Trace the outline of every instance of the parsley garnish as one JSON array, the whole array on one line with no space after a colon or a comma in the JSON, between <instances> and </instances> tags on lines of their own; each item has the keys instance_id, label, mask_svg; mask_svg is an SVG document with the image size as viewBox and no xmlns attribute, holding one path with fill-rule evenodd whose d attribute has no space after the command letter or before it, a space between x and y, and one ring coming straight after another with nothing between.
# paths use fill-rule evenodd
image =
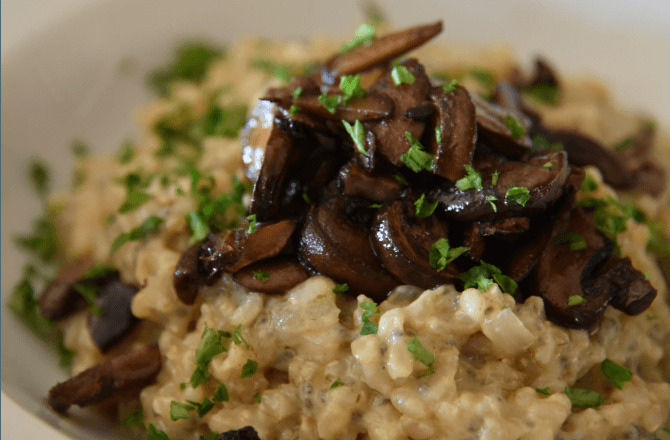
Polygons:
<instances>
[{"instance_id":1,"label":"parsley garnish","mask_svg":"<svg viewBox=\"0 0 670 440\"><path fill-rule=\"evenodd\" d=\"M437 144L440 144L442 141L442 131L440 127L436 125L435 130L435 137Z\"/></svg>"},{"instance_id":2,"label":"parsley garnish","mask_svg":"<svg viewBox=\"0 0 670 440\"><path fill-rule=\"evenodd\" d=\"M458 81L456 79L452 79L448 85L443 85L443 89L445 91L443 92L450 93L456 90L456 88L460 85Z\"/></svg>"},{"instance_id":3,"label":"parsley garnish","mask_svg":"<svg viewBox=\"0 0 670 440\"><path fill-rule=\"evenodd\" d=\"M447 265L448 265L470 248L464 247L451 248L447 238L439 238L431 247L429 254L429 261L431 268L439 272L445 269Z\"/></svg>"},{"instance_id":4,"label":"parsley garnish","mask_svg":"<svg viewBox=\"0 0 670 440\"><path fill-rule=\"evenodd\" d=\"M246 231L249 234L255 233L257 230L257 218L256 214L252 214L246 217L249 222L249 225Z\"/></svg>"},{"instance_id":5,"label":"parsley garnish","mask_svg":"<svg viewBox=\"0 0 670 440\"><path fill-rule=\"evenodd\" d=\"M369 320L373 313L380 313L379 309L376 309L377 303L370 301L364 301L359 304L359 307L364 310L365 310L361 317L362 322L361 335L377 334L379 328Z\"/></svg>"},{"instance_id":6,"label":"parsley garnish","mask_svg":"<svg viewBox=\"0 0 670 440\"><path fill-rule=\"evenodd\" d=\"M122 145L117 155L117 160L122 164L126 164L130 162L133 158L135 154L135 150L133 144L129 141L125 141Z\"/></svg>"},{"instance_id":7,"label":"parsley garnish","mask_svg":"<svg viewBox=\"0 0 670 440\"><path fill-rule=\"evenodd\" d=\"M291 96L296 99L300 97L301 96L303 91L303 87L302 86L298 86L292 93L291 91Z\"/></svg>"},{"instance_id":8,"label":"parsley garnish","mask_svg":"<svg viewBox=\"0 0 670 440\"><path fill-rule=\"evenodd\" d=\"M329 389L333 389L342 386L344 386L344 384L342 380L338 378L330 385Z\"/></svg>"},{"instance_id":9,"label":"parsley garnish","mask_svg":"<svg viewBox=\"0 0 670 440\"><path fill-rule=\"evenodd\" d=\"M176 81L190 81L198 83L203 79L207 70L213 61L218 58L223 56L223 51L219 49L204 43L191 43L180 46L176 52L174 62L170 65L152 72L148 79L149 84L154 91L161 97L168 97L171 85Z\"/></svg>"},{"instance_id":10,"label":"parsley garnish","mask_svg":"<svg viewBox=\"0 0 670 440\"><path fill-rule=\"evenodd\" d=\"M261 403L261 397L260 393L256 393L253 397L256 402Z\"/></svg>"},{"instance_id":11,"label":"parsley garnish","mask_svg":"<svg viewBox=\"0 0 670 440\"><path fill-rule=\"evenodd\" d=\"M549 387L544 387L546 388L540 388L542 389L536 388L535 390L537 393L543 396L548 396L551 394L549 390Z\"/></svg>"},{"instance_id":12,"label":"parsley garnish","mask_svg":"<svg viewBox=\"0 0 670 440\"><path fill-rule=\"evenodd\" d=\"M587 244L585 238L580 234L573 232L567 232L562 234L556 238L556 244L569 244L570 250L575 251L582 250L587 248Z\"/></svg>"},{"instance_id":13,"label":"parsley garnish","mask_svg":"<svg viewBox=\"0 0 670 440\"><path fill-rule=\"evenodd\" d=\"M197 212L193 211L187 215L187 222L191 231L191 236L189 240L189 246L199 242L203 241L207 236L210 230L206 223L202 219Z\"/></svg>"},{"instance_id":14,"label":"parsley garnish","mask_svg":"<svg viewBox=\"0 0 670 440\"><path fill-rule=\"evenodd\" d=\"M574 306L581 305L587 303L586 299L580 295L570 295L568 299L568 306Z\"/></svg>"},{"instance_id":15,"label":"parsley garnish","mask_svg":"<svg viewBox=\"0 0 670 440\"><path fill-rule=\"evenodd\" d=\"M77 139L73 141L72 140L71 149L72 152L75 157L82 158L88 156L90 149L87 143L81 140Z\"/></svg>"},{"instance_id":16,"label":"parsley garnish","mask_svg":"<svg viewBox=\"0 0 670 440\"><path fill-rule=\"evenodd\" d=\"M235 329L232 334L233 343L236 345L244 344L247 350L251 349L250 348L250 345L243 336L242 333L242 326L240 323Z\"/></svg>"},{"instance_id":17,"label":"parsley garnish","mask_svg":"<svg viewBox=\"0 0 670 440\"><path fill-rule=\"evenodd\" d=\"M258 367L258 362L255 361L251 359L248 359L244 365L243 365L240 378L243 379L253 376L256 372Z\"/></svg>"},{"instance_id":18,"label":"parsley garnish","mask_svg":"<svg viewBox=\"0 0 670 440\"><path fill-rule=\"evenodd\" d=\"M507 276L502 274L500 269L493 265L480 261L480 266L474 266L467 272L458 274L457 277L465 283L464 288L477 287L479 290L486 291L491 287L494 281L498 284L502 291L509 294L514 294L517 288L517 284L514 280Z\"/></svg>"},{"instance_id":19,"label":"parsley garnish","mask_svg":"<svg viewBox=\"0 0 670 440\"><path fill-rule=\"evenodd\" d=\"M288 82L291 78L293 69L289 66L285 64L281 64L270 60L262 58L258 58L251 62L251 67L255 69L263 71L284 82Z\"/></svg>"},{"instance_id":20,"label":"parsley garnish","mask_svg":"<svg viewBox=\"0 0 670 440\"><path fill-rule=\"evenodd\" d=\"M422 193L421 197L414 203L415 207L415 213L416 217L421 218L426 218L431 216L435 210L438 205L438 201L436 200L431 203L427 203L425 193Z\"/></svg>"},{"instance_id":21,"label":"parsley garnish","mask_svg":"<svg viewBox=\"0 0 670 440\"><path fill-rule=\"evenodd\" d=\"M208 413L215 405L213 401L206 397L205 397L201 403L195 402L196 401L186 400L189 404L194 406L197 411L199 417L202 417Z\"/></svg>"},{"instance_id":22,"label":"parsley garnish","mask_svg":"<svg viewBox=\"0 0 670 440\"><path fill-rule=\"evenodd\" d=\"M44 162L39 159L34 159L29 163L28 170L29 178L34 190L41 200L45 200L50 188L51 173Z\"/></svg>"},{"instance_id":23,"label":"parsley garnish","mask_svg":"<svg viewBox=\"0 0 670 440\"><path fill-rule=\"evenodd\" d=\"M344 96L344 101L347 102L351 99L357 97L365 97L367 93L362 87L360 80L360 75L356 74L357 75L345 75L340 77L340 81L339 88L343 92Z\"/></svg>"},{"instance_id":24,"label":"parsley garnish","mask_svg":"<svg viewBox=\"0 0 670 440\"><path fill-rule=\"evenodd\" d=\"M124 214L132 211L136 209L146 202L151 199L151 196L145 192L141 190L133 189L127 195L125 200L119 209L119 213Z\"/></svg>"},{"instance_id":25,"label":"parsley garnish","mask_svg":"<svg viewBox=\"0 0 670 440\"><path fill-rule=\"evenodd\" d=\"M188 404L175 401L171 401L170 408L170 417L172 421L176 421L180 419L189 419L190 417L189 412L195 409L195 407Z\"/></svg>"},{"instance_id":26,"label":"parsley garnish","mask_svg":"<svg viewBox=\"0 0 670 440\"><path fill-rule=\"evenodd\" d=\"M266 271L252 271L253 280L254 279L263 283L268 281L270 273Z\"/></svg>"},{"instance_id":27,"label":"parsley garnish","mask_svg":"<svg viewBox=\"0 0 670 440\"><path fill-rule=\"evenodd\" d=\"M342 101L342 97L338 95L329 96L325 91L317 98L318 102L331 114L335 114L339 105L340 105Z\"/></svg>"},{"instance_id":28,"label":"parsley garnish","mask_svg":"<svg viewBox=\"0 0 670 440\"><path fill-rule=\"evenodd\" d=\"M488 195L486 199L492 208L493 212L497 212L497 207L494 202L498 200L498 199L496 196L492 195Z\"/></svg>"},{"instance_id":29,"label":"parsley garnish","mask_svg":"<svg viewBox=\"0 0 670 440\"><path fill-rule=\"evenodd\" d=\"M615 387L620 390L624 388L624 383L631 380L634 374L628 369L614 362L609 359L604 359L600 366L600 370L606 379Z\"/></svg>"},{"instance_id":30,"label":"parsley garnish","mask_svg":"<svg viewBox=\"0 0 670 440\"><path fill-rule=\"evenodd\" d=\"M143 411L143 407L141 406L134 411L129 414L121 420L120 424L125 427L142 426L144 418Z\"/></svg>"},{"instance_id":31,"label":"parsley garnish","mask_svg":"<svg viewBox=\"0 0 670 440\"><path fill-rule=\"evenodd\" d=\"M483 86L488 89L492 89L496 84L496 80L494 74L489 70L481 68L473 68L467 73L471 76Z\"/></svg>"},{"instance_id":32,"label":"parsley garnish","mask_svg":"<svg viewBox=\"0 0 670 440\"><path fill-rule=\"evenodd\" d=\"M583 194L590 194L594 192L598 189L598 184L594 177L588 173L585 173L585 175L580 188L580 192Z\"/></svg>"},{"instance_id":33,"label":"parsley garnish","mask_svg":"<svg viewBox=\"0 0 670 440\"><path fill-rule=\"evenodd\" d=\"M96 287L86 284L82 283L77 283L73 287L75 291L85 299L88 304L89 308L89 314L97 316L102 316L103 312L102 308L96 303L97 297L97 291Z\"/></svg>"},{"instance_id":34,"label":"parsley garnish","mask_svg":"<svg viewBox=\"0 0 670 440\"><path fill-rule=\"evenodd\" d=\"M336 295L340 295L347 292L349 289L349 287L347 283L343 283L341 284L337 284L332 290Z\"/></svg>"},{"instance_id":35,"label":"parsley garnish","mask_svg":"<svg viewBox=\"0 0 670 440\"><path fill-rule=\"evenodd\" d=\"M98 279L119 271L114 266L104 263L96 263L90 268L86 271L82 277L82 281Z\"/></svg>"},{"instance_id":36,"label":"parsley garnish","mask_svg":"<svg viewBox=\"0 0 670 440\"><path fill-rule=\"evenodd\" d=\"M397 175L394 175L395 180L402 185L409 185L408 181L405 178L405 177L399 174L395 174Z\"/></svg>"},{"instance_id":37,"label":"parsley garnish","mask_svg":"<svg viewBox=\"0 0 670 440\"><path fill-rule=\"evenodd\" d=\"M634 145L635 141L633 137L626 137L616 144L615 144L613 148L615 152L623 152L627 150L630 146Z\"/></svg>"},{"instance_id":38,"label":"parsley garnish","mask_svg":"<svg viewBox=\"0 0 670 440\"><path fill-rule=\"evenodd\" d=\"M414 84L415 78L413 74L409 70L406 66L402 65L397 65L392 68L391 75L392 79L395 85L398 86L405 84L410 85Z\"/></svg>"},{"instance_id":39,"label":"parsley garnish","mask_svg":"<svg viewBox=\"0 0 670 440\"><path fill-rule=\"evenodd\" d=\"M497 185L500 173L496 169L491 175L491 186L495 187Z\"/></svg>"},{"instance_id":40,"label":"parsley garnish","mask_svg":"<svg viewBox=\"0 0 670 440\"><path fill-rule=\"evenodd\" d=\"M410 149L400 157L401 161L409 168L416 173L420 172L422 170L431 171L434 165L434 160L433 155L424 151L421 144L410 132L406 131L405 134L406 139L410 142Z\"/></svg>"},{"instance_id":41,"label":"parsley garnish","mask_svg":"<svg viewBox=\"0 0 670 440\"><path fill-rule=\"evenodd\" d=\"M229 401L229 395L228 390L225 384L221 383L222 384L219 384L215 390L213 398L214 403L215 402L220 402Z\"/></svg>"},{"instance_id":42,"label":"parsley garnish","mask_svg":"<svg viewBox=\"0 0 670 440\"><path fill-rule=\"evenodd\" d=\"M222 333L210 328L206 325L195 353L195 361L197 366L190 380L191 386L195 388L199 385L205 383L209 378L209 365L213 357L223 352L227 351L221 340L223 336Z\"/></svg>"},{"instance_id":43,"label":"parsley garnish","mask_svg":"<svg viewBox=\"0 0 670 440\"><path fill-rule=\"evenodd\" d=\"M483 189L481 174L470 165L468 163L465 167L467 173L466 176L458 180L456 183L457 188L462 191L466 191L472 189Z\"/></svg>"},{"instance_id":44,"label":"parsley garnish","mask_svg":"<svg viewBox=\"0 0 670 440\"><path fill-rule=\"evenodd\" d=\"M51 332L51 322L43 316L38 306L37 297L31 284L26 278L23 278L14 288L11 296L8 301L9 308L35 333L39 336L45 338L49 337Z\"/></svg>"},{"instance_id":45,"label":"parsley garnish","mask_svg":"<svg viewBox=\"0 0 670 440\"><path fill-rule=\"evenodd\" d=\"M364 13L366 17L367 22L373 26L377 26L382 25L387 22L384 13L380 9L376 3L372 1L365 2Z\"/></svg>"},{"instance_id":46,"label":"parsley garnish","mask_svg":"<svg viewBox=\"0 0 670 440\"><path fill-rule=\"evenodd\" d=\"M429 368L421 374L421 377L431 374L435 373L434 367L435 357L433 353L428 350L424 347L416 336L414 336L413 340L407 343L408 350L414 355L414 358Z\"/></svg>"},{"instance_id":47,"label":"parsley garnish","mask_svg":"<svg viewBox=\"0 0 670 440\"><path fill-rule=\"evenodd\" d=\"M507 115L505 119L505 126L509 129L511 134L514 139L519 139L523 138L526 134L524 127L521 125L517 119L510 115Z\"/></svg>"},{"instance_id":48,"label":"parsley garnish","mask_svg":"<svg viewBox=\"0 0 670 440\"><path fill-rule=\"evenodd\" d=\"M571 401L572 407L577 408L596 408L603 404L605 400L600 394L592 390L580 388L565 387L564 392Z\"/></svg>"},{"instance_id":49,"label":"parsley garnish","mask_svg":"<svg viewBox=\"0 0 670 440\"><path fill-rule=\"evenodd\" d=\"M375 38L375 28L369 24L362 24L356 31L353 39L349 42L343 45L340 53L344 53L352 50L360 46L369 42Z\"/></svg>"},{"instance_id":50,"label":"parsley garnish","mask_svg":"<svg viewBox=\"0 0 670 440\"><path fill-rule=\"evenodd\" d=\"M365 141L366 131L362 123L358 119L353 126L349 123L344 120L342 122L346 130L352 139L358 151L365 156L369 156L365 148Z\"/></svg>"},{"instance_id":51,"label":"parsley garnish","mask_svg":"<svg viewBox=\"0 0 670 440\"><path fill-rule=\"evenodd\" d=\"M248 109L247 105L240 103L234 103L229 106L224 108L214 105L204 116L201 120L195 121L189 128L191 139L196 139L202 137L194 135L200 131L206 136L221 136L229 138L236 138L240 130L246 123Z\"/></svg>"},{"instance_id":52,"label":"parsley garnish","mask_svg":"<svg viewBox=\"0 0 670 440\"><path fill-rule=\"evenodd\" d=\"M551 144L544 138L540 136L533 136L533 144L530 150L531 155L533 155L540 151L548 150L558 152L563 150L563 145L559 142L552 142Z\"/></svg>"},{"instance_id":53,"label":"parsley garnish","mask_svg":"<svg viewBox=\"0 0 670 440\"><path fill-rule=\"evenodd\" d=\"M301 111L301 109L298 105L294 104L290 106L289 110L289 114L292 116L294 116Z\"/></svg>"},{"instance_id":54,"label":"parsley garnish","mask_svg":"<svg viewBox=\"0 0 670 440\"><path fill-rule=\"evenodd\" d=\"M163 431L156 428L153 424L149 424L148 429L147 436L147 440L170 440L167 434Z\"/></svg>"},{"instance_id":55,"label":"parsley garnish","mask_svg":"<svg viewBox=\"0 0 670 440\"><path fill-rule=\"evenodd\" d=\"M555 165L551 162L545 162L547 163L543 164L542 168L547 169L552 169L554 166Z\"/></svg>"},{"instance_id":56,"label":"parsley garnish","mask_svg":"<svg viewBox=\"0 0 670 440\"><path fill-rule=\"evenodd\" d=\"M149 236L155 232L163 222L162 218L155 216L149 216L142 224L128 232L120 234L114 241L112 244L110 252L113 254L125 244L131 241L139 241Z\"/></svg>"},{"instance_id":57,"label":"parsley garnish","mask_svg":"<svg viewBox=\"0 0 670 440\"><path fill-rule=\"evenodd\" d=\"M530 192L528 188L524 187L512 186L507 191L505 195L505 204L508 205L511 203L515 203L524 207L530 198Z\"/></svg>"},{"instance_id":58,"label":"parsley garnish","mask_svg":"<svg viewBox=\"0 0 670 440\"><path fill-rule=\"evenodd\" d=\"M552 106L554 106L558 104L560 97L560 90L556 85L545 83L539 83L530 86L522 91L523 94L528 97L541 104Z\"/></svg>"}]
</instances>

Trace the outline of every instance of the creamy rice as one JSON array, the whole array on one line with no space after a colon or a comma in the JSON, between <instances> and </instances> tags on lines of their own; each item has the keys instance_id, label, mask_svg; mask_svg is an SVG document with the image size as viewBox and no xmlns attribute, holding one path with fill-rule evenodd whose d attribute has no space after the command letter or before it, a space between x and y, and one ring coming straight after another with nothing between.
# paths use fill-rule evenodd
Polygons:
<instances>
[{"instance_id":1,"label":"creamy rice","mask_svg":"<svg viewBox=\"0 0 670 440\"><path fill-rule=\"evenodd\" d=\"M164 363L155 383L140 393L146 425L151 423L174 439L197 439L209 429L216 433L252 424L262 439L496 439L622 439L648 438L665 426L670 410L670 366L664 358L670 343L670 311L667 304L667 286L653 256L646 251L647 228L630 220L627 231L618 236L622 251L659 291L648 311L633 318L609 307L596 333L564 328L546 320L542 299L533 296L520 305L494 285L486 292L471 288L459 293L451 285L424 292L401 286L372 315L379 328L378 334L360 335L363 295L356 299L333 294L334 281L314 276L284 295L275 296L246 291L227 277L201 291L195 306L186 306L177 298L172 283L172 273L190 238L185 216L196 206L188 196L190 177L176 177L166 186L155 179L147 189L151 200L124 216L117 212L125 197L124 186L110 183L130 172L163 173L177 165L174 159L157 159L153 153L161 142L151 129L164 116L187 109L195 118L206 111L212 96L221 106L243 101L251 107L269 85L267 75L248 66L261 50L280 63L303 64L338 50L330 41L318 40L310 43L277 44L250 40L232 47L226 59L213 65L202 85L175 84L172 99L155 101L137 114L144 131L134 159L123 166L112 158L88 158L81 163L86 179L82 185L58 198L65 207L57 221L68 260L85 259L108 262L118 268L123 280L142 287L133 300L132 312L144 321L133 344L139 345L157 336ZM639 118L618 110L602 87L592 80L562 80L563 99L557 107L537 107L548 125L577 129L610 145L636 130ZM210 362L211 376L226 384L231 398L204 416L175 421L170 420L170 402L200 401L213 395L216 380L195 389L187 385L195 367L195 351L206 327L231 332L239 326L249 346L232 344ZM500 79L511 76L517 64L508 48L468 49L429 44L416 55L428 69L457 71L476 66L488 68ZM213 174L216 192L230 192L231 175L242 177L239 139L205 138L199 167ZM66 321L65 345L77 352L72 370L76 374L104 359L89 337L83 314ZM116 237L140 224L152 214L165 219L158 233L141 241L128 243L110 257L109 248ZM562 391L567 386L583 386L600 392L607 400L598 408L572 410L570 399ZM598 367L606 357L630 369L635 374L621 391L605 384ZM668 189L658 198L636 195L636 203L670 230ZM415 359L406 346L416 336L435 357L433 374L421 377L427 367ZM670 169L670 141L661 138L655 150L666 169ZM249 358L259 363L257 373L241 380L241 369ZM588 170L601 183L594 197L617 194L601 181L598 170ZM466 80L464 85L473 92L481 85ZM549 387L549 397L535 391ZM339 379L343 386L331 387Z\"/></svg>"}]
</instances>

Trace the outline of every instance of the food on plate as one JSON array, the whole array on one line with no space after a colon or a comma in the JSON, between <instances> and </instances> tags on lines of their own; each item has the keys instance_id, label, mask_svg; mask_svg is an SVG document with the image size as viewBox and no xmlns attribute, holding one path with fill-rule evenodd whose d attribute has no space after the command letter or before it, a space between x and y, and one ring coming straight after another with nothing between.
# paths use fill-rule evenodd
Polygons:
<instances>
[{"instance_id":1,"label":"food on plate","mask_svg":"<svg viewBox=\"0 0 670 440\"><path fill-rule=\"evenodd\" d=\"M665 429L670 410L667 283L658 262L668 261L669 193L664 170L670 161L670 146L650 121L618 110L597 83L561 78L547 62L538 58L532 74L522 71L506 48L460 50L426 43L442 31L441 21L382 35L366 24L339 50L329 40L286 44L257 40L239 44L226 53L199 44L181 49L177 63L152 76L161 98L139 114L145 137L125 145L116 157L82 157L75 187L51 200L50 246L62 269L36 298L26 277L10 305L36 327L54 325L63 333L62 349L73 351L72 377L50 389L47 403L64 415L71 405L115 408L124 425L146 426L149 438L372 439L571 439L650 438ZM46 172L33 172L42 190ZM327 50L335 54L315 64Z\"/></svg>"}]
</instances>

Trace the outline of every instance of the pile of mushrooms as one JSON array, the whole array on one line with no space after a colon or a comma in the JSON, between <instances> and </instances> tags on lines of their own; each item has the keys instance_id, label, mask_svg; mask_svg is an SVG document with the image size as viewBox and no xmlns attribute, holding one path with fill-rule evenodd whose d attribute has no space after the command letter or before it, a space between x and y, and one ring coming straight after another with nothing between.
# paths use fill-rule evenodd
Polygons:
<instances>
[{"instance_id":1,"label":"pile of mushrooms","mask_svg":"<svg viewBox=\"0 0 670 440\"><path fill-rule=\"evenodd\" d=\"M213 284L226 272L238 283L254 291L282 293L316 273L349 285L349 295L364 294L380 302L398 285L408 284L427 289L448 283L463 286L457 275L482 262L495 265L520 285L514 296L519 302L531 295L543 297L548 318L564 327L594 329L609 304L630 315L642 313L656 296L656 291L628 259L615 256L613 242L596 228L591 213L574 202L585 175L579 165L598 165L608 183L617 188L640 189L656 194L663 188L663 173L647 157L650 133L643 133L635 143L635 162L578 133L548 128L523 102L518 87L542 82L559 85L554 73L540 60L533 77L523 83L499 82L491 102L456 84L447 87L431 79L416 59L394 59L434 37L443 28L440 22L389 34L352 51L334 56L314 75L294 78L286 87L268 90L245 129L243 147L247 176L255 183L249 213L257 217L256 231L237 230L209 236L204 243L193 246L183 255L173 275L177 295L186 304L194 304L200 286ZM341 101L332 113L322 105L320 96L343 96L338 86L341 76L359 74L365 95ZM466 246L468 251L439 271L429 265L430 246L443 237L453 246ZM434 162L416 172L406 165L406 155L417 139ZM466 175L468 166L481 174L482 187L462 190L455 183ZM422 196L439 204L427 218L416 217L415 202ZM506 192L514 186L528 188L529 200L524 204L506 201ZM392 66L403 65L414 78L411 84L394 84ZM535 134L564 145L561 151L532 148ZM362 124L364 145L360 149L342 123ZM559 238L567 233L579 234L587 243L576 251ZM582 297L584 303L573 305L567 300L576 294ZM508 124L511 117L522 128L521 134ZM260 127L263 118L272 122L266 130Z\"/></svg>"}]
</instances>

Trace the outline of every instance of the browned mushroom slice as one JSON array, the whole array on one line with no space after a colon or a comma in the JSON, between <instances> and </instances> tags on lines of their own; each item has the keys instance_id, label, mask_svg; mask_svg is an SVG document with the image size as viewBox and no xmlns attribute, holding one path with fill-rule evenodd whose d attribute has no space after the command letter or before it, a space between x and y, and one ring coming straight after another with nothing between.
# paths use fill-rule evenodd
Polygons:
<instances>
[{"instance_id":1,"label":"browned mushroom slice","mask_svg":"<svg viewBox=\"0 0 670 440\"><path fill-rule=\"evenodd\" d=\"M360 98L355 98L345 103L338 105L334 114L327 110L321 103L318 95L302 95L298 98L294 98L290 96L286 99L275 99L271 96L267 96L261 99L272 100L280 103L286 107L297 105L301 111L291 117L299 117L300 112L305 112L320 118L331 120L354 122L359 119L362 122L376 120L386 118L390 116L393 110L393 102L387 96L377 93L370 92L367 96Z\"/></svg>"},{"instance_id":2,"label":"browned mushroom slice","mask_svg":"<svg viewBox=\"0 0 670 440\"><path fill-rule=\"evenodd\" d=\"M131 302L138 291L137 287L121 282L118 275L111 277L107 277L97 288L96 304L101 311L101 315L91 314L88 321L88 327L92 340L99 349L104 352L108 350L118 342L138 321L131 312Z\"/></svg>"},{"instance_id":3,"label":"browned mushroom slice","mask_svg":"<svg viewBox=\"0 0 670 440\"><path fill-rule=\"evenodd\" d=\"M100 403L108 399L129 392L138 391L143 387L153 382L161 367L161 355L156 343L142 348L126 352L114 357L106 359L99 364L53 387L49 392L48 403L57 412L64 413L71 405L86 406Z\"/></svg>"},{"instance_id":4,"label":"browned mushroom slice","mask_svg":"<svg viewBox=\"0 0 670 440\"><path fill-rule=\"evenodd\" d=\"M525 162L488 162L501 164L499 167L490 168L484 167L480 170L485 186L481 189L471 189L463 192L456 187L438 188L430 192L431 199L440 201L447 216L462 221L476 221L501 218L513 216L528 216L544 211L558 199L563 193L563 189L571 169L567 163L567 155L563 152L553 152L546 155L535 157ZM529 200L523 205L506 199L506 192L514 186L527 188L529 192ZM490 176L495 170L500 173L496 187L490 186ZM496 205L495 211L491 203Z\"/></svg>"},{"instance_id":5,"label":"browned mushroom slice","mask_svg":"<svg viewBox=\"0 0 670 440\"><path fill-rule=\"evenodd\" d=\"M47 318L53 320L61 319L75 310L77 306L83 299L74 289L74 285L78 283L84 275L88 269L92 267L93 263L82 261L73 264L58 275L41 293L38 300L39 307L43 315Z\"/></svg>"},{"instance_id":6,"label":"browned mushroom slice","mask_svg":"<svg viewBox=\"0 0 670 440\"><path fill-rule=\"evenodd\" d=\"M275 294L284 293L307 279L310 275L308 271L297 261L292 259L278 257L272 259L260 261L244 268L233 275L233 279L239 284L252 291L270 293Z\"/></svg>"},{"instance_id":7,"label":"browned mushroom slice","mask_svg":"<svg viewBox=\"0 0 670 440\"><path fill-rule=\"evenodd\" d=\"M393 178L389 177L376 176L365 171L357 165L355 161L351 161L341 169L338 178L344 195L352 197L363 197L369 200L381 203L399 199L403 190L402 185Z\"/></svg>"},{"instance_id":8,"label":"browned mushroom slice","mask_svg":"<svg viewBox=\"0 0 670 440\"><path fill-rule=\"evenodd\" d=\"M517 113L522 112L523 105L520 92L516 86L504 81L502 81L497 84L492 102L494 102L502 107Z\"/></svg>"},{"instance_id":9,"label":"browned mushroom slice","mask_svg":"<svg viewBox=\"0 0 670 440\"><path fill-rule=\"evenodd\" d=\"M406 53L430 40L442 31L442 21L414 27L386 35L377 39L370 46L362 46L345 54L337 55L326 64L326 74L321 76L333 78L342 75L346 75L364 71L376 65L390 60Z\"/></svg>"},{"instance_id":10,"label":"browned mushroom slice","mask_svg":"<svg viewBox=\"0 0 670 440\"><path fill-rule=\"evenodd\" d=\"M476 95L471 95L471 98L475 105L477 125L479 129L478 134L492 147L511 158L519 158L529 151L532 145L532 141L527 134L531 126L531 122L529 118L517 111L510 110L499 105L488 101ZM520 133L513 133L512 127L518 124L521 129Z\"/></svg>"},{"instance_id":11,"label":"browned mushroom slice","mask_svg":"<svg viewBox=\"0 0 670 440\"><path fill-rule=\"evenodd\" d=\"M187 305L193 305L197 296L199 287L204 281L199 269L199 256L202 244L195 244L188 248L181 257L173 273L173 284L176 293L181 302Z\"/></svg>"},{"instance_id":12,"label":"browned mushroom slice","mask_svg":"<svg viewBox=\"0 0 670 440\"><path fill-rule=\"evenodd\" d=\"M604 289L594 289L590 287L612 255L612 243L603 236L596 228L591 217L580 208L574 208L567 224L557 225L547 248L539 260L531 278L532 288L529 290L543 298L547 315L550 320L566 327L588 329L597 324L612 298L612 293ZM584 243L576 249L572 247L564 234L578 234ZM571 296L574 302L569 303Z\"/></svg>"},{"instance_id":13,"label":"browned mushroom slice","mask_svg":"<svg viewBox=\"0 0 670 440\"><path fill-rule=\"evenodd\" d=\"M397 200L389 205L385 205L380 208L372 227L372 243L378 258L390 272L404 283L427 289L442 284L454 282L459 271L454 264L450 264L443 270L438 272L430 266L429 257L430 248L440 239L448 237L448 225L434 216L423 219L416 218L413 213L414 209L413 204L406 200Z\"/></svg>"},{"instance_id":14,"label":"browned mushroom slice","mask_svg":"<svg viewBox=\"0 0 670 440\"><path fill-rule=\"evenodd\" d=\"M260 100L252 110L243 129L241 134L242 160L245 170L245 174L252 182L256 181L261 169L267 143L274 124L274 116L276 109L276 105L272 102Z\"/></svg>"},{"instance_id":15,"label":"browned mushroom slice","mask_svg":"<svg viewBox=\"0 0 670 440\"><path fill-rule=\"evenodd\" d=\"M316 272L328 276L341 283L347 283L353 292L362 292L378 301L382 301L391 290L400 283L381 266L371 246L367 227L351 223L357 219L345 216L346 200L341 197L332 197L318 206L313 206L306 216L299 240L299 254L303 262Z\"/></svg>"},{"instance_id":16,"label":"browned mushroom slice","mask_svg":"<svg viewBox=\"0 0 670 440\"><path fill-rule=\"evenodd\" d=\"M507 239L513 239L517 237L528 230L530 226L530 217L510 217L493 221L483 222L479 225L482 235L486 237L491 236Z\"/></svg>"},{"instance_id":17,"label":"browned mushroom slice","mask_svg":"<svg viewBox=\"0 0 670 440\"><path fill-rule=\"evenodd\" d=\"M273 223L257 225L257 230L252 233L242 230L229 231L223 240L217 244L216 258L218 265L228 272L234 273L247 266L258 261L278 255L286 246L296 227L296 220L287 219Z\"/></svg>"},{"instance_id":18,"label":"browned mushroom slice","mask_svg":"<svg viewBox=\"0 0 670 440\"><path fill-rule=\"evenodd\" d=\"M478 223L474 222L467 225L464 234L464 244L468 249L465 254L472 260L476 262L480 261L486 249L486 242L482 234Z\"/></svg>"},{"instance_id":19,"label":"browned mushroom slice","mask_svg":"<svg viewBox=\"0 0 670 440\"><path fill-rule=\"evenodd\" d=\"M548 62L540 57L535 59L535 68L533 76L530 80L529 83L530 86L542 84L553 86L559 86L558 76Z\"/></svg>"},{"instance_id":20,"label":"browned mushroom slice","mask_svg":"<svg viewBox=\"0 0 670 440\"><path fill-rule=\"evenodd\" d=\"M464 166L471 163L476 140L476 111L469 94L465 88L457 87L453 92L445 92L442 87L431 88L430 97L436 111L435 129L439 131L439 143L437 135L430 137L431 141L427 148L435 157L436 166L433 172L451 181L455 182L464 176L465 172Z\"/></svg>"}]
</instances>

